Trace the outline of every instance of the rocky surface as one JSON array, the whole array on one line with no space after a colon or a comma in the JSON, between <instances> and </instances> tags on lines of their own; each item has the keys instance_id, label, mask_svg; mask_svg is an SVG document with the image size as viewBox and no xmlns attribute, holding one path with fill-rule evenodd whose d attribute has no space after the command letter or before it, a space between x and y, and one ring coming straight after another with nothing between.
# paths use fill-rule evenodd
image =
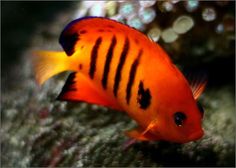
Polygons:
<instances>
[{"instance_id":1,"label":"rocky surface","mask_svg":"<svg viewBox=\"0 0 236 168\"><path fill-rule=\"evenodd\" d=\"M131 119L127 117L125 113L121 113L93 105L89 105L85 103L73 103L59 102L54 100L60 87L53 87L64 81L57 79L49 81L44 88L36 91L33 79L25 79L23 86L10 92L2 92L2 127L1 131L2 139L2 164L5 166L25 167L26 166L109 166L230 166L234 165L235 140L234 95L232 88L226 86L215 90L208 90L202 98L205 109L205 117L204 122L205 136L201 140L181 145L165 142L140 142L133 145L126 149L121 148L127 139L122 132L135 126Z\"/></svg>"}]
</instances>

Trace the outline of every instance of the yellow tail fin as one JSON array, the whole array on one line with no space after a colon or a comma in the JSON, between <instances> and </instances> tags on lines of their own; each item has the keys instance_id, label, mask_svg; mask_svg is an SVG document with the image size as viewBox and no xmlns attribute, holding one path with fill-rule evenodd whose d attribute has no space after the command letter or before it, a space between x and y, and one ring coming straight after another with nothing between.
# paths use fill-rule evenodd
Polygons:
<instances>
[{"instance_id":1,"label":"yellow tail fin","mask_svg":"<svg viewBox=\"0 0 236 168\"><path fill-rule=\"evenodd\" d=\"M35 73L35 77L38 84L41 85L48 79L53 76L59 73L71 69L69 68L70 62L69 64L69 59L65 53L64 52L48 51L34 51L33 54L32 61Z\"/></svg>"}]
</instances>

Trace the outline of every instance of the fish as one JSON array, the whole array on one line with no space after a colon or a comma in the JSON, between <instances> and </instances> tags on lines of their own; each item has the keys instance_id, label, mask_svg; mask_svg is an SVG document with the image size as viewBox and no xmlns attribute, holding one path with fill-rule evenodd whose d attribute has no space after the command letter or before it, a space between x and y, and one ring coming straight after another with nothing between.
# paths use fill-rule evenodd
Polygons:
<instances>
[{"instance_id":1,"label":"fish","mask_svg":"<svg viewBox=\"0 0 236 168\"><path fill-rule=\"evenodd\" d=\"M166 141L178 143L185 143L199 139L205 134L202 127L203 109L199 104L197 100L204 90L207 82L207 80L201 77L193 78L190 82L175 65L161 46L139 31L127 25L108 18L98 17L84 17L70 22L62 31L58 40L64 51L48 51L40 50L34 51L32 60L37 83L41 85L47 80L55 75L65 71L72 71L68 77L57 99L63 101L80 101L107 107L118 111L125 112L137 123L137 127L132 130L126 131L125 135L139 141Z\"/></svg>"}]
</instances>

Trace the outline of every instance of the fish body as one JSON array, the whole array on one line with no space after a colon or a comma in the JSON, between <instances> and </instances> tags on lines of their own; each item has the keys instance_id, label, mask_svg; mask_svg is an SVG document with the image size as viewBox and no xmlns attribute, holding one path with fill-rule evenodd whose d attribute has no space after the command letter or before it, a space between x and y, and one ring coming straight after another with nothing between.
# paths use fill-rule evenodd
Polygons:
<instances>
[{"instance_id":1,"label":"fish body","mask_svg":"<svg viewBox=\"0 0 236 168\"><path fill-rule=\"evenodd\" d=\"M197 105L196 100L202 92L206 84L204 80L196 80L192 91L190 84L183 75L173 63L163 49L157 44L150 40L147 36L136 30L121 23L108 19L96 17L90 17L73 21L66 26L60 36L59 41L65 52L47 51L36 51L35 56L33 60L38 83L41 84L49 78L63 71L73 71L68 78L66 83L58 97L59 100L80 101L101 105L125 112L138 123L139 127L126 133L130 137L140 140L165 140L175 142L183 143L198 139L202 137L203 133L201 126L202 114Z\"/></svg>"}]
</instances>

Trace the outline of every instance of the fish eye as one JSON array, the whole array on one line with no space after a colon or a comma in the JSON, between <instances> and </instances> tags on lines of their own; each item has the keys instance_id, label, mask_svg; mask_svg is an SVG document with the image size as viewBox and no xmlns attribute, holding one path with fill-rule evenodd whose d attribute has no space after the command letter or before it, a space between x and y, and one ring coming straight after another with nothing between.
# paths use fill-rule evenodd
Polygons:
<instances>
[{"instance_id":1,"label":"fish eye","mask_svg":"<svg viewBox=\"0 0 236 168\"><path fill-rule=\"evenodd\" d=\"M181 126L182 126L185 119L186 119L186 115L182 112L176 112L174 115L174 120L176 125L180 127Z\"/></svg>"},{"instance_id":2,"label":"fish eye","mask_svg":"<svg viewBox=\"0 0 236 168\"><path fill-rule=\"evenodd\" d=\"M197 104L198 108L202 115L203 117L204 113L204 110L201 104L199 103L201 102L197 102Z\"/></svg>"}]
</instances>

